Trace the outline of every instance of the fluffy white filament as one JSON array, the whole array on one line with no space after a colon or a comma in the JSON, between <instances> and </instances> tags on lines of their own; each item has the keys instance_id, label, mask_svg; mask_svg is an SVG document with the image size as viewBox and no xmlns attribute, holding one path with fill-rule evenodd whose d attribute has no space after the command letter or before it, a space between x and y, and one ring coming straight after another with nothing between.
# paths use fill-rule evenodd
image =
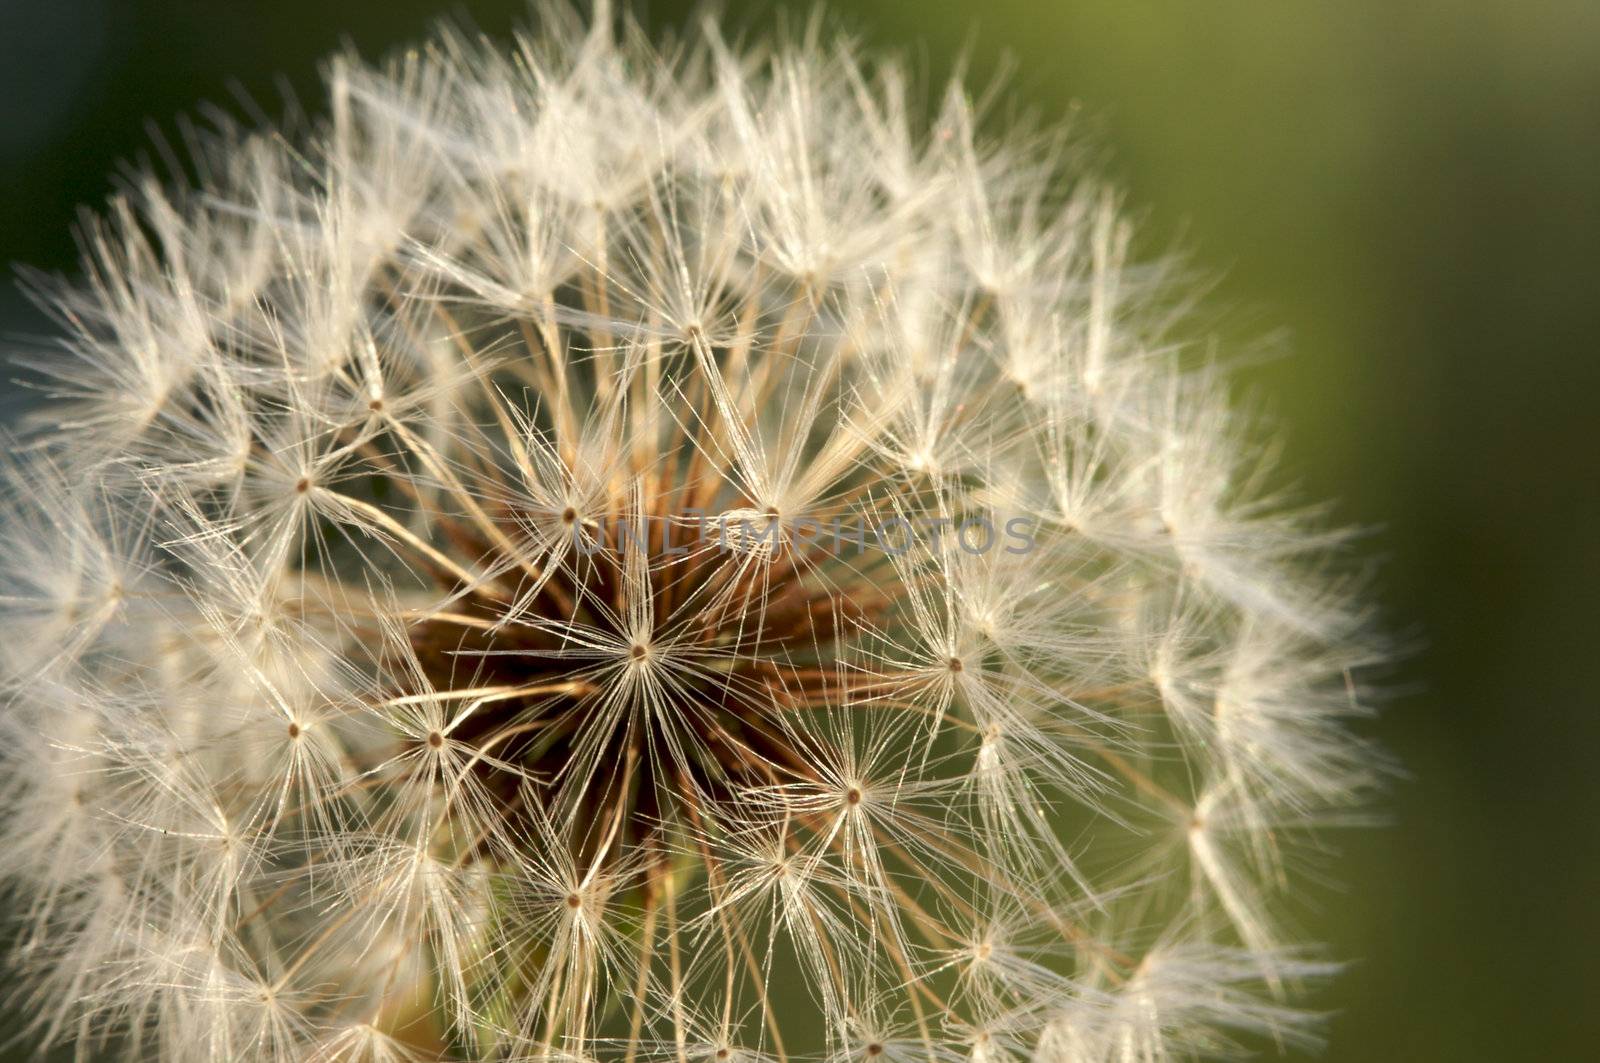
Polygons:
<instances>
[{"instance_id":1,"label":"fluffy white filament","mask_svg":"<svg viewBox=\"0 0 1600 1063\"><path fill-rule=\"evenodd\" d=\"M1339 539L1270 497L1221 373L1174 338L1175 282L1159 262L1135 262L1116 196L1067 165L1058 137L986 139L960 85L921 123L903 69L811 31L789 44L734 47L709 20L688 40L657 48L632 24L547 3L511 50L449 32L376 68L344 56L329 64L327 121L300 139L223 127L193 137L195 180L138 182L83 230L83 277L32 283L61 328L60 349L27 359L49 397L20 455L4 465L0 560L0 849L16 908L30 1038L139 1059L379 1061L434 1059L897 1063L1154 1063L1315 1037L1293 996L1325 966L1306 959L1284 911L1301 838L1373 783L1375 756L1343 729L1359 708L1352 672L1374 659L1361 604L1333 562Z\"/></svg>"}]
</instances>

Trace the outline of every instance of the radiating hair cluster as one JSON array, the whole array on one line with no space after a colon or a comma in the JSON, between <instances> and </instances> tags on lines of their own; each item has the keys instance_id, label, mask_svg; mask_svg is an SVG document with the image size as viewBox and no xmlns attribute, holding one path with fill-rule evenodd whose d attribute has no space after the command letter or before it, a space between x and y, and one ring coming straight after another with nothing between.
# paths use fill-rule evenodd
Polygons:
<instances>
[{"instance_id":1,"label":"radiating hair cluster","mask_svg":"<svg viewBox=\"0 0 1600 1063\"><path fill-rule=\"evenodd\" d=\"M1375 780L1376 756L1345 730L1376 649L1337 535L1277 497L1258 433L1231 408L1224 373L1183 339L1184 276L1134 255L1118 197L1083 169L1075 141L1051 132L982 133L984 109L957 83L928 106L899 62L868 57L813 23L771 44L730 42L712 21L658 44L630 21L545 3L508 46L451 31L377 66L343 55L328 64L326 118L281 133L226 122L188 127L184 175L139 173L81 233L81 275L28 281L60 338L21 357L46 398L0 473L0 827L29 1042L135 1059L309 1061L482 1060L716 1063L1157 1063L1314 1039L1296 995L1325 969L1293 932L1292 893L1312 829L1349 815Z\"/></svg>"}]
</instances>

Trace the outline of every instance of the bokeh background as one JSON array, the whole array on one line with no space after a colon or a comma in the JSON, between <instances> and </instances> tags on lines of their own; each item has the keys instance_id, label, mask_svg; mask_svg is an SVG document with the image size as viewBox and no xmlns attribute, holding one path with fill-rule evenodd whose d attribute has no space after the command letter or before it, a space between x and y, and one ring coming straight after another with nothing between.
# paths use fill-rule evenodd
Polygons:
<instances>
[{"instance_id":1,"label":"bokeh background","mask_svg":"<svg viewBox=\"0 0 1600 1063\"><path fill-rule=\"evenodd\" d=\"M1185 4L1148 0L856 0L834 12L869 43L906 50L936 87L963 53L978 80L1008 67L1015 108L1078 121L1143 214L1147 247L1182 246L1216 283L1217 332L1225 350L1286 352L1251 362L1244 375L1276 414L1287 440L1287 463L1308 499L1334 498L1338 519L1374 529L1362 548L1379 561L1387 623L1413 647L1389 679L1395 695L1372 730L1408 769L1386 798L1387 828L1336 836L1332 878L1304 921L1353 967L1315 1001L1331 1012L1328 1061L1562 1061L1600 1058L1600 493L1600 4L1590 0L1344 0L1338 4L1227 0ZM0 262L72 269L71 225L79 205L103 203L116 162L149 151L149 123L170 136L202 100L234 107L232 85L276 112L280 82L316 111L318 59L347 40L369 57L421 36L441 12L502 33L525 13L521 0L343 0L0 0ZM726 17L751 29L805 12L802 4L726 4ZM0 299L0 332L24 334L41 323L9 286ZM679 23L690 5L660 0L638 10L653 24ZM17 388L0 382L0 417L22 401Z\"/></svg>"}]
</instances>

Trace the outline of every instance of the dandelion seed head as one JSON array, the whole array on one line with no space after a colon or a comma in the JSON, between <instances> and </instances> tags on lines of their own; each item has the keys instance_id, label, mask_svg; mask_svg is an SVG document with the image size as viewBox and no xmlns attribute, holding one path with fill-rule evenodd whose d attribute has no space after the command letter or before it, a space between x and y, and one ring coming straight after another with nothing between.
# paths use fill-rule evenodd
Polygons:
<instances>
[{"instance_id":1,"label":"dandelion seed head","mask_svg":"<svg viewBox=\"0 0 1600 1063\"><path fill-rule=\"evenodd\" d=\"M1053 134L988 134L984 108L955 83L924 122L899 62L865 55L815 21L793 38L734 45L711 18L668 45L601 4L589 15L548 0L507 47L453 31L377 65L343 54L327 65L326 119L295 137L226 123L194 133L191 176L137 179L82 231L82 274L27 282L61 327L56 349L19 355L46 398L0 474L0 843L20 920L17 965L35 1040L159 1059L721 1061L1144 1063L1315 1039L1295 996L1326 971L1291 933L1300 839L1368 795L1383 762L1347 731L1380 653L1336 534L1276 496L1221 369L1183 339L1178 271L1140 258L1120 201Z\"/></svg>"}]
</instances>

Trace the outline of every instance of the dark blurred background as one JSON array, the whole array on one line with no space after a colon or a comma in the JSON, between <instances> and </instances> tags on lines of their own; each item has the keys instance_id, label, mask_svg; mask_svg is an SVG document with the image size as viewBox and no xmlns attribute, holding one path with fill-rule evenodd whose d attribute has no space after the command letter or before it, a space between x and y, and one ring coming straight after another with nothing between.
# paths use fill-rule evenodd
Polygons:
<instances>
[{"instance_id":1,"label":"dark blurred background","mask_svg":"<svg viewBox=\"0 0 1600 1063\"><path fill-rule=\"evenodd\" d=\"M1247 370L1288 433L1288 463L1308 499L1335 498L1339 519L1376 529L1363 547L1380 560L1388 623L1417 647L1390 678L1398 693L1373 730L1409 771L1387 798L1388 828L1340 835L1331 887L1305 922L1354 966L1316 1000L1331 1011L1329 1061L1586 1060L1600 1058L1600 478L1600 283L1600 4L1592 0L1347 0L1338 4L1224 0L1192 5L1149 0L857 0L835 12L870 43L906 49L936 84L965 49L980 80L1012 61L1011 96L1046 116L1079 115L1144 217L1150 247L1181 243L1217 282L1223 341L1241 348L1281 331L1288 353ZM0 261L70 270L76 207L103 202L115 163L148 150L147 121L169 134L203 100L228 104L232 82L276 113L278 76L315 112L318 60L347 39L370 57L422 36L441 12L501 33L522 16L521 0L479 0L442 8L433 0L0 0ZM39 321L10 288L0 298L0 331L30 331ZM730 20L755 29L801 4L728 5ZM659 0L640 10L652 23L678 23L689 5ZM19 400L4 383L0 406Z\"/></svg>"}]
</instances>

